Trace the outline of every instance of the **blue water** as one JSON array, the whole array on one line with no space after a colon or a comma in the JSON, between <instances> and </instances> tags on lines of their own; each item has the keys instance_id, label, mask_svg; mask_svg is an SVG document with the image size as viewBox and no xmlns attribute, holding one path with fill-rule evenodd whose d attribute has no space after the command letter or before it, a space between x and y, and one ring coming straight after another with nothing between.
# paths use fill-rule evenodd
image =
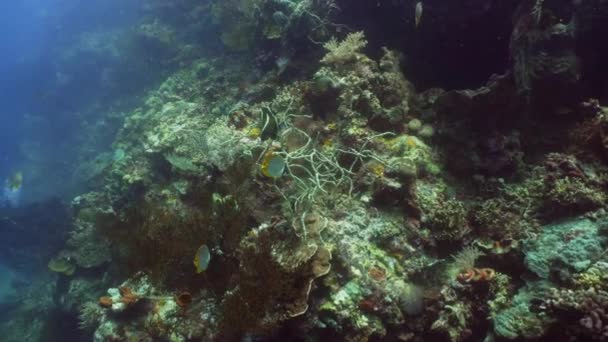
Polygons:
<instances>
[{"instance_id":1,"label":"blue water","mask_svg":"<svg viewBox=\"0 0 608 342\"><path fill-rule=\"evenodd\" d=\"M109 110L101 103L94 112L86 112L100 97L113 98L112 88L108 87L106 73L121 62L114 56L88 54L79 50L83 35L120 29L130 26L140 17L141 0L21 0L16 1L0 1L0 312L0 325L17 316L20 303L30 295L22 292L33 283L49 280L38 293L43 299L47 295L48 303L38 303L40 310L51 310L54 275L47 268L47 263L64 245L67 233L70 228L66 210L72 197L83 189L82 179L75 176L81 156L92 159L109 146L114 130L107 129L108 134L92 140L95 144L83 142L86 130ZM5 208L3 196L6 180L17 172L24 174L20 202L17 207ZM70 58L66 56L66 51L74 46L78 53ZM117 89L125 95L130 95L128 90Z\"/></svg>"},{"instance_id":2,"label":"blue water","mask_svg":"<svg viewBox=\"0 0 608 342\"><path fill-rule=\"evenodd\" d=\"M139 15L139 0L123 1L114 0L94 1L62 0L31 0L27 1L3 1L0 5L0 113L0 185L4 184L4 179L19 170L24 173L24 196L28 202L36 202L56 195L61 196L69 186L70 167L76 154L74 148L81 130L78 117L85 108L98 98L103 86L102 73L118 61L111 58L101 59L78 58L67 61L62 58L62 51L78 42L82 34L102 29L110 30L132 24ZM40 173L49 178L41 181Z\"/></svg>"},{"instance_id":3,"label":"blue water","mask_svg":"<svg viewBox=\"0 0 608 342\"><path fill-rule=\"evenodd\" d=\"M15 295L16 291L13 285L13 281L17 278L16 277L15 273L10 269L4 265L0 264L0 303L4 302L11 299L11 297Z\"/></svg>"}]
</instances>

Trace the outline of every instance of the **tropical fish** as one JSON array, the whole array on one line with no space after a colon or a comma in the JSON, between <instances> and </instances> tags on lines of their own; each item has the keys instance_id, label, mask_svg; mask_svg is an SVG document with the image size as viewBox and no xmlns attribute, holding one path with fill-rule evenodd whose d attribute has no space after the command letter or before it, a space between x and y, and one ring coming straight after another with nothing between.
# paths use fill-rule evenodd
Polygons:
<instances>
[{"instance_id":1,"label":"tropical fish","mask_svg":"<svg viewBox=\"0 0 608 342\"><path fill-rule=\"evenodd\" d=\"M0 207L12 207L14 208L19 206L21 194L23 180L23 176L21 172L17 172L6 180L0 198Z\"/></svg>"},{"instance_id":2,"label":"tropical fish","mask_svg":"<svg viewBox=\"0 0 608 342\"><path fill-rule=\"evenodd\" d=\"M277 178L282 176L286 167L285 160L279 155L278 155L271 150L266 153L263 158L261 165L261 169L263 174L268 177L273 178Z\"/></svg>"},{"instance_id":3,"label":"tropical fish","mask_svg":"<svg viewBox=\"0 0 608 342\"><path fill-rule=\"evenodd\" d=\"M416 3L415 8L415 27L417 28L419 25L420 24L423 12L423 5L421 1L420 1Z\"/></svg>"},{"instance_id":4,"label":"tropical fish","mask_svg":"<svg viewBox=\"0 0 608 342\"><path fill-rule=\"evenodd\" d=\"M12 190L17 190L21 188L23 180L23 177L22 172L17 172L7 180L7 186Z\"/></svg>"},{"instance_id":5,"label":"tropical fish","mask_svg":"<svg viewBox=\"0 0 608 342\"><path fill-rule=\"evenodd\" d=\"M197 250L194 259L194 265L196 269L196 273L201 273L205 271L208 267L211 257L210 251L207 245L203 243Z\"/></svg>"}]
</instances>

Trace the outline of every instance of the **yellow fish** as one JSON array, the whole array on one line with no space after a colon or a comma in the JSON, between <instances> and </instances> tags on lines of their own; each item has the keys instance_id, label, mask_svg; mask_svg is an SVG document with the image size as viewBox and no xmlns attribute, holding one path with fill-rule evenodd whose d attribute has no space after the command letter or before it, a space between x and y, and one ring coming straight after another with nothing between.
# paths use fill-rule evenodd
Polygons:
<instances>
[{"instance_id":1,"label":"yellow fish","mask_svg":"<svg viewBox=\"0 0 608 342\"><path fill-rule=\"evenodd\" d=\"M274 178L278 178L282 176L284 172L285 168L285 162L283 158L275 153L271 149L265 154L261 163L261 170L263 174L267 177Z\"/></svg>"},{"instance_id":2,"label":"yellow fish","mask_svg":"<svg viewBox=\"0 0 608 342\"><path fill-rule=\"evenodd\" d=\"M12 177L8 179L7 184L7 185L9 189L14 191L20 189L22 185L23 179L23 177L22 172L16 172Z\"/></svg>"},{"instance_id":3,"label":"yellow fish","mask_svg":"<svg viewBox=\"0 0 608 342\"><path fill-rule=\"evenodd\" d=\"M196 269L196 273L201 273L205 271L208 267L211 257L210 251L207 245L203 243L197 250L193 262Z\"/></svg>"},{"instance_id":4,"label":"yellow fish","mask_svg":"<svg viewBox=\"0 0 608 342\"><path fill-rule=\"evenodd\" d=\"M420 24L423 12L423 5L421 1L420 1L416 3L415 10L415 27L417 28L419 25Z\"/></svg>"}]
</instances>

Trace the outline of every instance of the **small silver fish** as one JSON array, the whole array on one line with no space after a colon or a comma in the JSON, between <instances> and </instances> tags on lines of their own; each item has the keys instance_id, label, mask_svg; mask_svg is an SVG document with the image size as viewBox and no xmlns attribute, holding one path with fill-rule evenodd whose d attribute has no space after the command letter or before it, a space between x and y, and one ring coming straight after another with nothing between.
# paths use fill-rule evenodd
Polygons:
<instances>
[{"instance_id":1,"label":"small silver fish","mask_svg":"<svg viewBox=\"0 0 608 342\"><path fill-rule=\"evenodd\" d=\"M420 24L423 12L423 5L421 1L420 1L416 3L415 10L415 27L417 28L419 25Z\"/></svg>"}]
</instances>

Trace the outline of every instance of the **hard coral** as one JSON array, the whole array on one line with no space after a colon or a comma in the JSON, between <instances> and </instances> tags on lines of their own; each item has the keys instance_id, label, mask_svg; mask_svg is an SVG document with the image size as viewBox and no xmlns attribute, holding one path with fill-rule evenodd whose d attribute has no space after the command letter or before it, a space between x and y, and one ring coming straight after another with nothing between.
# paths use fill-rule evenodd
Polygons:
<instances>
[{"instance_id":1,"label":"hard coral","mask_svg":"<svg viewBox=\"0 0 608 342\"><path fill-rule=\"evenodd\" d=\"M60 255L50 260L48 264L48 268L53 272L69 276L73 275L76 270L76 266L71 262L69 257Z\"/></svg>"},{"instance_id":2,"label":"hard coral","mask_svg":"<svg viewBox=\"0 0 608 342\"><path fill-rule=\"evenodd\" d=\"M263 225L251 231L241 242L238 252L240 256L239 275L223 302L223 320L224 330L237 335L245 331L267 332L285 320L302 315L308 310L308 299L315 279L327 274L330 269L331 254L320 239L320 233L323 227L319 227L315 224L322 219L312 214L301 219L305 226L296 228L301 231L305 230L307 238L302 240L295 235L292 227L283 220L277 224Z\"/></svg>"},{"instance_id":3,"label":"hard coral","mask_svg":"<svg viewBox=\"0 0 608 342\"><path fill-rule=\"evenodd\" d=\"M454 198L449 198L446 196L440 195L435 203L431 206L423 208L422 225L430 230L433 237L438 240L443 241L455 241L460 239L470 231L467 216L467 210L462 202Z\"/></svg>"},{"instance_id":4,"label":"hard coral","mask_svg":"<svg viewBox=\"0 0 608 342\"><path fill-rule=\"evenodd\" d=\"M580 289L575 291L563 289L552 289L551 294L544 304L545 308L552 314L562 318L562 322L570 325L567 328L567 333L574 338L590 338L596 341L608 341L608 292L590 288L588 289Z\"/></svg>"}]
</instances>

